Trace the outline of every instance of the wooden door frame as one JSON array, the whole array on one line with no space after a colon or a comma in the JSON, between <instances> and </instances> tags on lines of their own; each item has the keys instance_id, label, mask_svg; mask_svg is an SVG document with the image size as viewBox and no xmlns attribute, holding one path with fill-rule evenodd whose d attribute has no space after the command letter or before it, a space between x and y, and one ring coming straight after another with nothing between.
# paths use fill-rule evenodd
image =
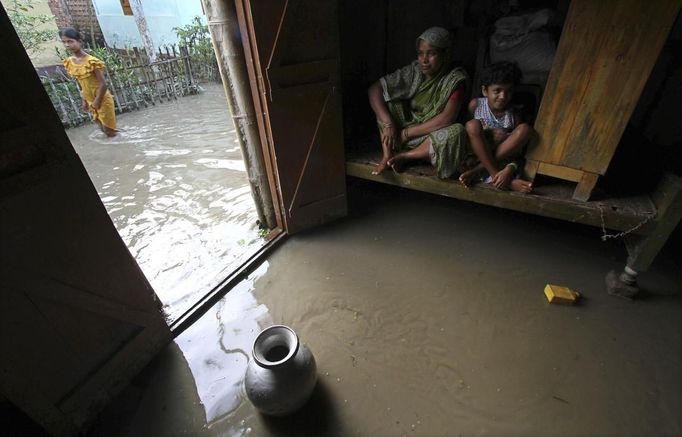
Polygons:
<instances>
[{"instance_id":1,"label":"wooden door frame","mask_svg":"<svg viewBox=\"0 0 682 437\"><path fill-rule=\"evenodd\" d=\"M267 5L271 11L282 15L270 16L267 25L262 26L263 5L253 0L229 0L235 3L241 37L261 141L261 145L276 214L278 227L290 234L345 216L347 212L343 147L342 120L334 115L334 111L342 111L340 100L328 107L327 103L339 98L339 72L335 67L338 63L338 52L330 59L308 60L280 65L294 26L293 19L304 4L302 0L285 0ZM287 130L282 124L282 116L287 109L297 113L299 106L284 109L280 105L288 99L282 96L283 91L290 92L295 86L299 92L311 93L312 89L327 91L314 120L315 128L308 132L311 136L306 148L299 142L292 143L283 132ZM320 186L332 189L318 191L309 178L313 172L323 170L328 175L335 175L337 168L316 164L314 157L323 157L320 145L324 145L325 152L333 154L340 150L341 159L328 162L340 162L338 170L343 182L336 180ZM323 141L318 134L321 123L333 123L338 120L338 126L341 144L337 145L328 137ZM301 165L300 172L294 175L295 179L289 179L292 166ZM328 82L320 82L314 74L321 71L326 74ZM266 29L266 42L258 42L257 33ZM292 79L296 74L303 76L300 83ZM291 93L299 98L302 94ZM295 155L303 150L303 155Z\"/></svg>"},{"instance_id":2,"label":"wooden door frame","mask_svg":"<svg viewBox=\"0 0 682 437\"><path fill-rule=\"evenodd\" d=\"M256 113L264 161L273 201L278 231L283 232L286 228L283 200L280 191L280 181L276 169L276 162L272 145L272 134L269 117L267 115L266 95L258 90L265 89L264 74L258 52L254 43L255 39L253 29L246 25L247 21L251 21L250 8L245 5L245 0L234 0L239 24L239 29L242 39L246 65L250 83L251 93Z\"/></svg>"},{"instance_id":3,"label":"wooden door frame","mask_svg":"<svg viewBox=\"0 0 682 437\"><path fill-rule=\"evenodd\" d=\"M253 78L256 71L260 72L260 66L258 62L258 55L254 47L250 42L253 36L243 25L244 21L243 6L239 0L202 0L206 3L221 2L221 1L234 2L239 23L239 32L245 47L243 59L248 73L250 88L250 92L240 88L234 92L250 93L250 98L254 104L261 145L265 173L267 178L275 215L276 227L270 231L266 237L266 244L251 254L231 272L231 274L197 301L174 321L170 325L170 329L173 336L177 336L190 326L204 314L234 287L256 269L265 259L287 236L283 214L282 199L279 190L279 181L276 170L274 156L269 139L269 121L263 110L264 104L260 99L258 84ZM214 8L226 14L232 13L227 5ZM253 143L247 142L245 147L256 147ZM232 17L222 17L221 20L230 21ZM261 163L252 163L252 165L261 165Z\"/></svg>"}]
</instances>

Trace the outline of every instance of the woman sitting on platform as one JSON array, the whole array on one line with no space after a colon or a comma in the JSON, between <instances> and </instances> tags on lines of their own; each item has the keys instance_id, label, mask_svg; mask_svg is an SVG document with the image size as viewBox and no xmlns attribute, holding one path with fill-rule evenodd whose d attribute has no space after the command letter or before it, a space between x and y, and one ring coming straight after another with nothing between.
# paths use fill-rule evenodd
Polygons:
<instances>
[{"instance_id":1,"label":"woman sitting on platform","mask_svg":"<svg viewBox=\"0 0 682 437\"><path fill-rule=\"evenodd\" d=\"M448 178L456 172L467 151L467 135L463 125L456 123L464 97L468 77L463 68L453 68L451 61L451 39L448 30L438 27L432 27L423 32L417 40L417 60L406 66L382 78L370 86L368 93L371 107L376 115L381 137L383 157L372 174L381 174L387 166L399 171L403 164L412 160L429 161L436 169L439 178Z\"/></svg>"}]
</instances>

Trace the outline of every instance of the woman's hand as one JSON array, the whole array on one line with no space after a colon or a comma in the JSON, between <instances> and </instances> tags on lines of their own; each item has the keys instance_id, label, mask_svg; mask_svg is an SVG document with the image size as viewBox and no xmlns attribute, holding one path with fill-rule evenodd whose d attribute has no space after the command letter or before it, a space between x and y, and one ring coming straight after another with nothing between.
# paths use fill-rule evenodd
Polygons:
<instances>
[{"instance_id":1,"label":"woman's hand","mask_svg":"<svg viewBox=\"0 0 682 437\"><path fill-rule=\"evenodd\" d=\"M89 106L86 100L85 101L83 98L81 107L83 112L89 112Z\"/></svg>"},{"instance_id":2,"label":"woman's hand","mask_svg":"<svg viewBox=\"0 0 682 437\"><path fill-rule=\"evenodd\" d=\"M98 110L101 106L101 100L96 98L91 105L93 109Z\"/></svg>"},{"instance_id":3,"label":"woman's hand","mask_svg":"<svg viewBox=\"0 0 682 437\"><path fill-rule=\"evenodd\" d=\"M390 151L397 150L398 146L400 145L400 141L398 137L396 128L392 125L384 127L381 133L381 138L382 146L385 151Z\"/></svg>"}]
</instances>

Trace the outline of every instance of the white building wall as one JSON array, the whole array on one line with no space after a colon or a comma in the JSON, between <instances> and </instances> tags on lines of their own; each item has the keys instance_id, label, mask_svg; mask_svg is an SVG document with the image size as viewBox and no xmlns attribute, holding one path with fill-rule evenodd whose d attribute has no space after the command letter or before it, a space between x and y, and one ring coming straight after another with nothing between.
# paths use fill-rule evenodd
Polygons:
<instances>
[{"instance_id":1,"label":"white building wall","mask_svg":"<svg viewBox=\"0 0 682 437\"><path fill-rule=\"evenodd\" d=\"M149 31L155 46L177 43L177 37L172 28L181 27L191 22L195 16L199 16L205 24L206 22L201 5L201 0L143 0L142 3L146 18ZM93 0L96 14L106 42L110 46L118 48L135 47L143 47L143 43L137 28L134 17L125 15L119 0Z\"/></svg>"}]
</instances>

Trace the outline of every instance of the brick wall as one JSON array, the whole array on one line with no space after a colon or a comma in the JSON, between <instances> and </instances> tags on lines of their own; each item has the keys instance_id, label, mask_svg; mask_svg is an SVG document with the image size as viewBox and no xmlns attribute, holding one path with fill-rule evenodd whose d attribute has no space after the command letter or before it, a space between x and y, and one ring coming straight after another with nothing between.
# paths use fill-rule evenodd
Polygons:
<instances>
[{"instance_id":1,"label":"brick wall","mask_svg":"<svg viewBox=\"0 0 682 437\"><path fill-rule=\"evenodd\" d=\"M90 44L90 32L92 31L98 46L104 46L104 38L95 14L94 6L92 5L91 0L48 0L49 6L56 19L57 26L60 28L67 27L73 27L81 31L84 35L87 43Z\"/></svg>"}]
</instances>

